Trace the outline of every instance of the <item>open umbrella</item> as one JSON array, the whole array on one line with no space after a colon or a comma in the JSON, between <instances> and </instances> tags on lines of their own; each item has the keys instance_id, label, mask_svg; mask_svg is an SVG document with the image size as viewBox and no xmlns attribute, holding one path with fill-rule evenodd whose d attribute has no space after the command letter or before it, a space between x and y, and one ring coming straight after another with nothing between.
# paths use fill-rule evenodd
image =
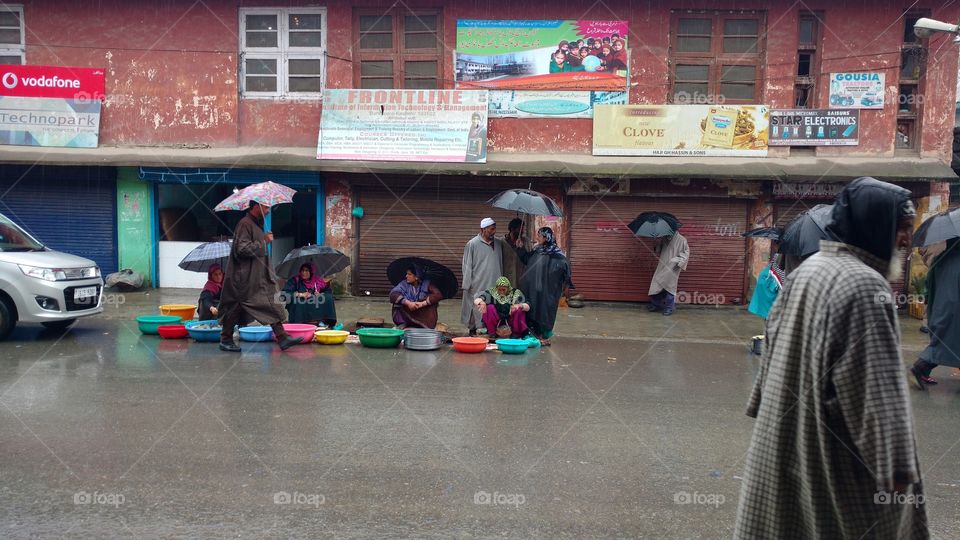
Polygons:
<instances>
[{"instance_id":1,"label":"open umbrella","mask_svg":"<svg viewBox=\"0 0 960 540\"><path fill-rule=\"evenodd\" d=\"M422 271L424 279L429 279L438 289L445 299L455 297L459 289L459 283L453 272L445 266L428 259L416 257L404 257L392 261L388 266L386 271L389 282L394 285L405 279L406 271L411 265Z\"/></svg>"},{"instance_id":2,"label":"open umbrella","mask_svg":"<svg viewBox=\"0 0 960 540\"><path fill-rule=\"evenodd\" d=\"M825 231L833 209L832 205L819 204L796 218L785 227L780 242L780 253L793 256L806 257L820 250L820 240L830 240L829 236Z\"/></svg>"},{"instance_id":3,"label":"open umbrella","mask_svg":"<svg viewBox=\"0 0 960 540\"><path fill-rule=\"evenodd\" d=\"M350 265L350 258L341 252L329 246L308 245L290 251L278 266L276 271L279 276L287 279L295 275L303 264L313 263L319 276L329 276L341 271Z\"/></svg>"},{"instance_id":4,"label":"open umbrella","mask_svg":"<svg viewBox=\"0 0 960 540\"><path fill-rule=\"evenodd\" d=\"M940 213L924 221L917 229L913 236L913 246L918 247L928 246L938 242L960 237L960 209L951 211Z\"/></svg>"},{"instance_id":5,"label":"open umbrella","mask_svg":"<svg viewBox=\"0 0 960 540\"><path fill-rule=\"evenodd\" d=\"M674 235L678 229L682 227L682 223L673 215L665 212L645 212L638 215L627 227L637 236L653 238L657 238Z\"/></svg>"},{"instance_id":6,"label":"open umbrella","mask_svg":"<svg viewBox=\"0 0 960 540\"><path fill-rule=\"evenodd\" d=\"M528 189L510 189L500 193L489 200L488 203L495 207L514 211L527 214L562 217L562 212L556 202L549 197L541 193Z\"/></svg>"},{"instance_id":7,"label":"open umbrella","mask_svg":"<svg viewBox=\"0 0 960 540\"><path fill-rule=\"evenodd\" d=\"M779 227L763 227L759 228L753 229L742 234L743 237L752 238L766 238L775 241L779 241L783 234L783 229Z\"/></svg>"},{"instance_id":8,"label":"open umbrella","mask_svg":"<svg viewBox=\"0 0 960 540\"><path fill-rule=\"evenodd\" d=\"M286 186L268 181L250 185L224 199L214 209L215 211L238 210L246 210L251 200L271 207L278 204L291 203L295 190Z\"/></svg>"},{"instance_id":9,"label":"open umbrella","mask_svg":"<svg viewBox=\"0 0 960 540\"><path fill-rule=\"evenodd\" d=\"M192 250L182 259L178 265L181 268L188 271L206 273L210 265L217 264L225 268L230 253L232 241L223 241L203 243Z\"/></svg>"}]
</instances>

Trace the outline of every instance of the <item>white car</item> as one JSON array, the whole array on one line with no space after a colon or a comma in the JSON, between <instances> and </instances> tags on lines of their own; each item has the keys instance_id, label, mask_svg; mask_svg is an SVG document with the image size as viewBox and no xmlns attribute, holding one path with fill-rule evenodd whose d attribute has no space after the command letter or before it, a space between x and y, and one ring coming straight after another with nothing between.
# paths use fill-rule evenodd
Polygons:
<instances>
[{"instance_id":1,"label":"white car","mask_svg":"<svg viewBox=\"0 0 960 540\"><path fill-rule=\"evenodd\" d=\"M0 213L0 339L5 339L19 322L40 323L49 328L62 329L71 325L77 318L98 314L103 311L101 304L103 284L99 267L91 260L49 249L5 216Z\"/></svg>"}]
</instances>

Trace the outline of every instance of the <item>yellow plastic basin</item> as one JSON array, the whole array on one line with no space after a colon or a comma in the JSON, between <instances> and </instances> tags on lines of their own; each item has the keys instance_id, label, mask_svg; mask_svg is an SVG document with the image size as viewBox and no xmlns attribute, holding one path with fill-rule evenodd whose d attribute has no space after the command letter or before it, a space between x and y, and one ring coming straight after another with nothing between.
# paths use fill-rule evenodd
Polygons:
<instances>
[{"instance_id":1,"label":"yellow plastic basin","mask_svg":"<svg viewBox=\"0 0 960 540\"><path fill-rule=\"evenodd\" d=\"M328 345L342 344L346 342L349 332L340 330L320 330L315 333L315 339L317 343Z\"/></svg>"},{"instance_id":2,"label":"yellow plastic basin","mask_svg":"<svg viewBox=\"0 0 960 540\"><path fill-rule=\"evenodd\" d=\"M187 304L169 304L160 306L160 311L162 315L177 316L186 321L193 319L196 311L196 306Z\"/></svg>"}]
</instances>

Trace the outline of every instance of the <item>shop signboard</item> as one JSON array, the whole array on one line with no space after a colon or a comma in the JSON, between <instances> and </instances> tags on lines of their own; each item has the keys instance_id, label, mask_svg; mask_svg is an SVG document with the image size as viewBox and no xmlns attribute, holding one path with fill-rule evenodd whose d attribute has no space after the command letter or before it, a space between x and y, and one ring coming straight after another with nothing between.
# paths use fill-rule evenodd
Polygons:
<instances>
[{"instance_id":1,"label":"shop signboard","mask_svg":"<svg viewBox=\"0 0 960 540\"><path fill-rule=\"evenodd\" d=\"M770 127L769 146L858 146L860 111L856 109L779 109L770 111Z\"/></svg>"},{"instance_id":2,"label":"shop signboard","mask_svg":"<svg viewBox=\"0 0 960 540\"><path fill-rule=\"evenodd\" d=\"M98 144L101 103L104 97L104 69L49 66L26 66L10 65L0 68L0 144L52 147L96 148Z\"/></svg>"},{"instance_id":3,"label":"shop signboard","mask_svg":"<svg viewBox=\"0 0 960 540\"><path fill-rule=\"evenodd\" d=\"M628 21L578 20L458 20L455 59L455 80L458 88L476 88L526 90L626 91L628 82Z\"/></svg>"},{"instance_id":4,"label":"shop signboard","mask_svg":"<svg viewBox=\"0 0 960 540\"><path fill-rule=\"evenodd\" d=\"M489 118L592 118L595 104L628 104L627 92L616 92L552 91L491 90L489 94L490 103Z\"/></svg>"},{"instance_id":5,"label":"shop signboard","mask_svg":"<svg viewBox=\"0 0 960 540\"><path fill-rule=\"evenodd\" d=\"M829 97L829 108L878 109L883 109L884 105L885 79L885 74L877 72L842 72L830 74Z\"/></svg>"},{"instance_id":6,"label":"shop signboard","mask_svg":"<svg viewBox=\"0 0 960 540\"><path fill-rule=\"evenodd\" d=\"M769 109L763 105L597 105L594 112L593 131L593 155L650 156L719 156L766 157L768 148Z\"/></svg>"},{"instance_id":7,"label":"shop signboard","mask_svg":"<svg viewBox=\"0 0 960 540\"><path fill-rule=\"evenodd\" d=\"M486 162L488 94L486 90L380 90L334 89L324 91L322 116L318 142L317 159L434 162Z\"/></svg>"}]
</instances>

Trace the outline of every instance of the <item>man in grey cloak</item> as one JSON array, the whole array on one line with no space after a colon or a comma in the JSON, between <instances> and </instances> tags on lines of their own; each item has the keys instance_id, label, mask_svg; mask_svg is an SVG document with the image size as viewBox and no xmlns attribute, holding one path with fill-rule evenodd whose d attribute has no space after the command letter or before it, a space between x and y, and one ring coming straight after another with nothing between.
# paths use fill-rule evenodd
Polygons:
<instances>
[{"instance_id":1,"label":"man in grey cloak","mask_svg":"<svg viewBox=\"0 0 960 540\"><path fill-rule=\"evenodd\" d=\"M461 321L468 329L470 335L475 335L477 327L482 324L481 317L474 307L474 299L482 292L494 286L498 278L502 275L503 243L500 239L495 238L496 224L492 218L484 218L481 222L479 234L466 243L462 263L462 284L463 294L461 314Z\"/></svg>"},{"instance_id":2,"label":"man in grey cloak","mask_svg":"<svg viewBox=\"0 0 960 540\"><path fill-rule=\"evenodd\" d=\"M647 309L652 312L661 310L666 317L673 314L680 272L686 270L689 258L689 250L687 240L678 231L671 236L659 240L655 248L655 252L659 257L658 266L652 279L648 294L651 302Z\"/></svg>"},{"instance_id":3,"label":"man in grey cloak","mask_svg":"<svg viewBox=\"0 0 960 540\"><path fill-rule=\"evenodd\" d=\"M938 366L960 368L960 310L960 239L954 238L946 241L944 249L931 261L926 279L926 303L928 307L927 315L930 340L928 347L923 351L911 369L912 380L920 390L925 390L927 385L934 385L938 383L931 375L932 370Z\"/></svg>"},{"instance_id":4,"label":"man in grey cloak","mask_svg":"<svg viewBox=\"0 0 960 540\"><path fill-rule=\"evenodd\" d=\"M766 334L768 342L746 413L757 419L746 459L734 537L738 539L779 538L902 538L921 539L929 537L911 410L899 341L899 325L887 278L900 266L897 250L909 248L915 214L908 190L870 178L857 178L839 194L826 232L837 241L821 240L821 250L790 274L769 315Z\"/></svg>"}]
</instances>

